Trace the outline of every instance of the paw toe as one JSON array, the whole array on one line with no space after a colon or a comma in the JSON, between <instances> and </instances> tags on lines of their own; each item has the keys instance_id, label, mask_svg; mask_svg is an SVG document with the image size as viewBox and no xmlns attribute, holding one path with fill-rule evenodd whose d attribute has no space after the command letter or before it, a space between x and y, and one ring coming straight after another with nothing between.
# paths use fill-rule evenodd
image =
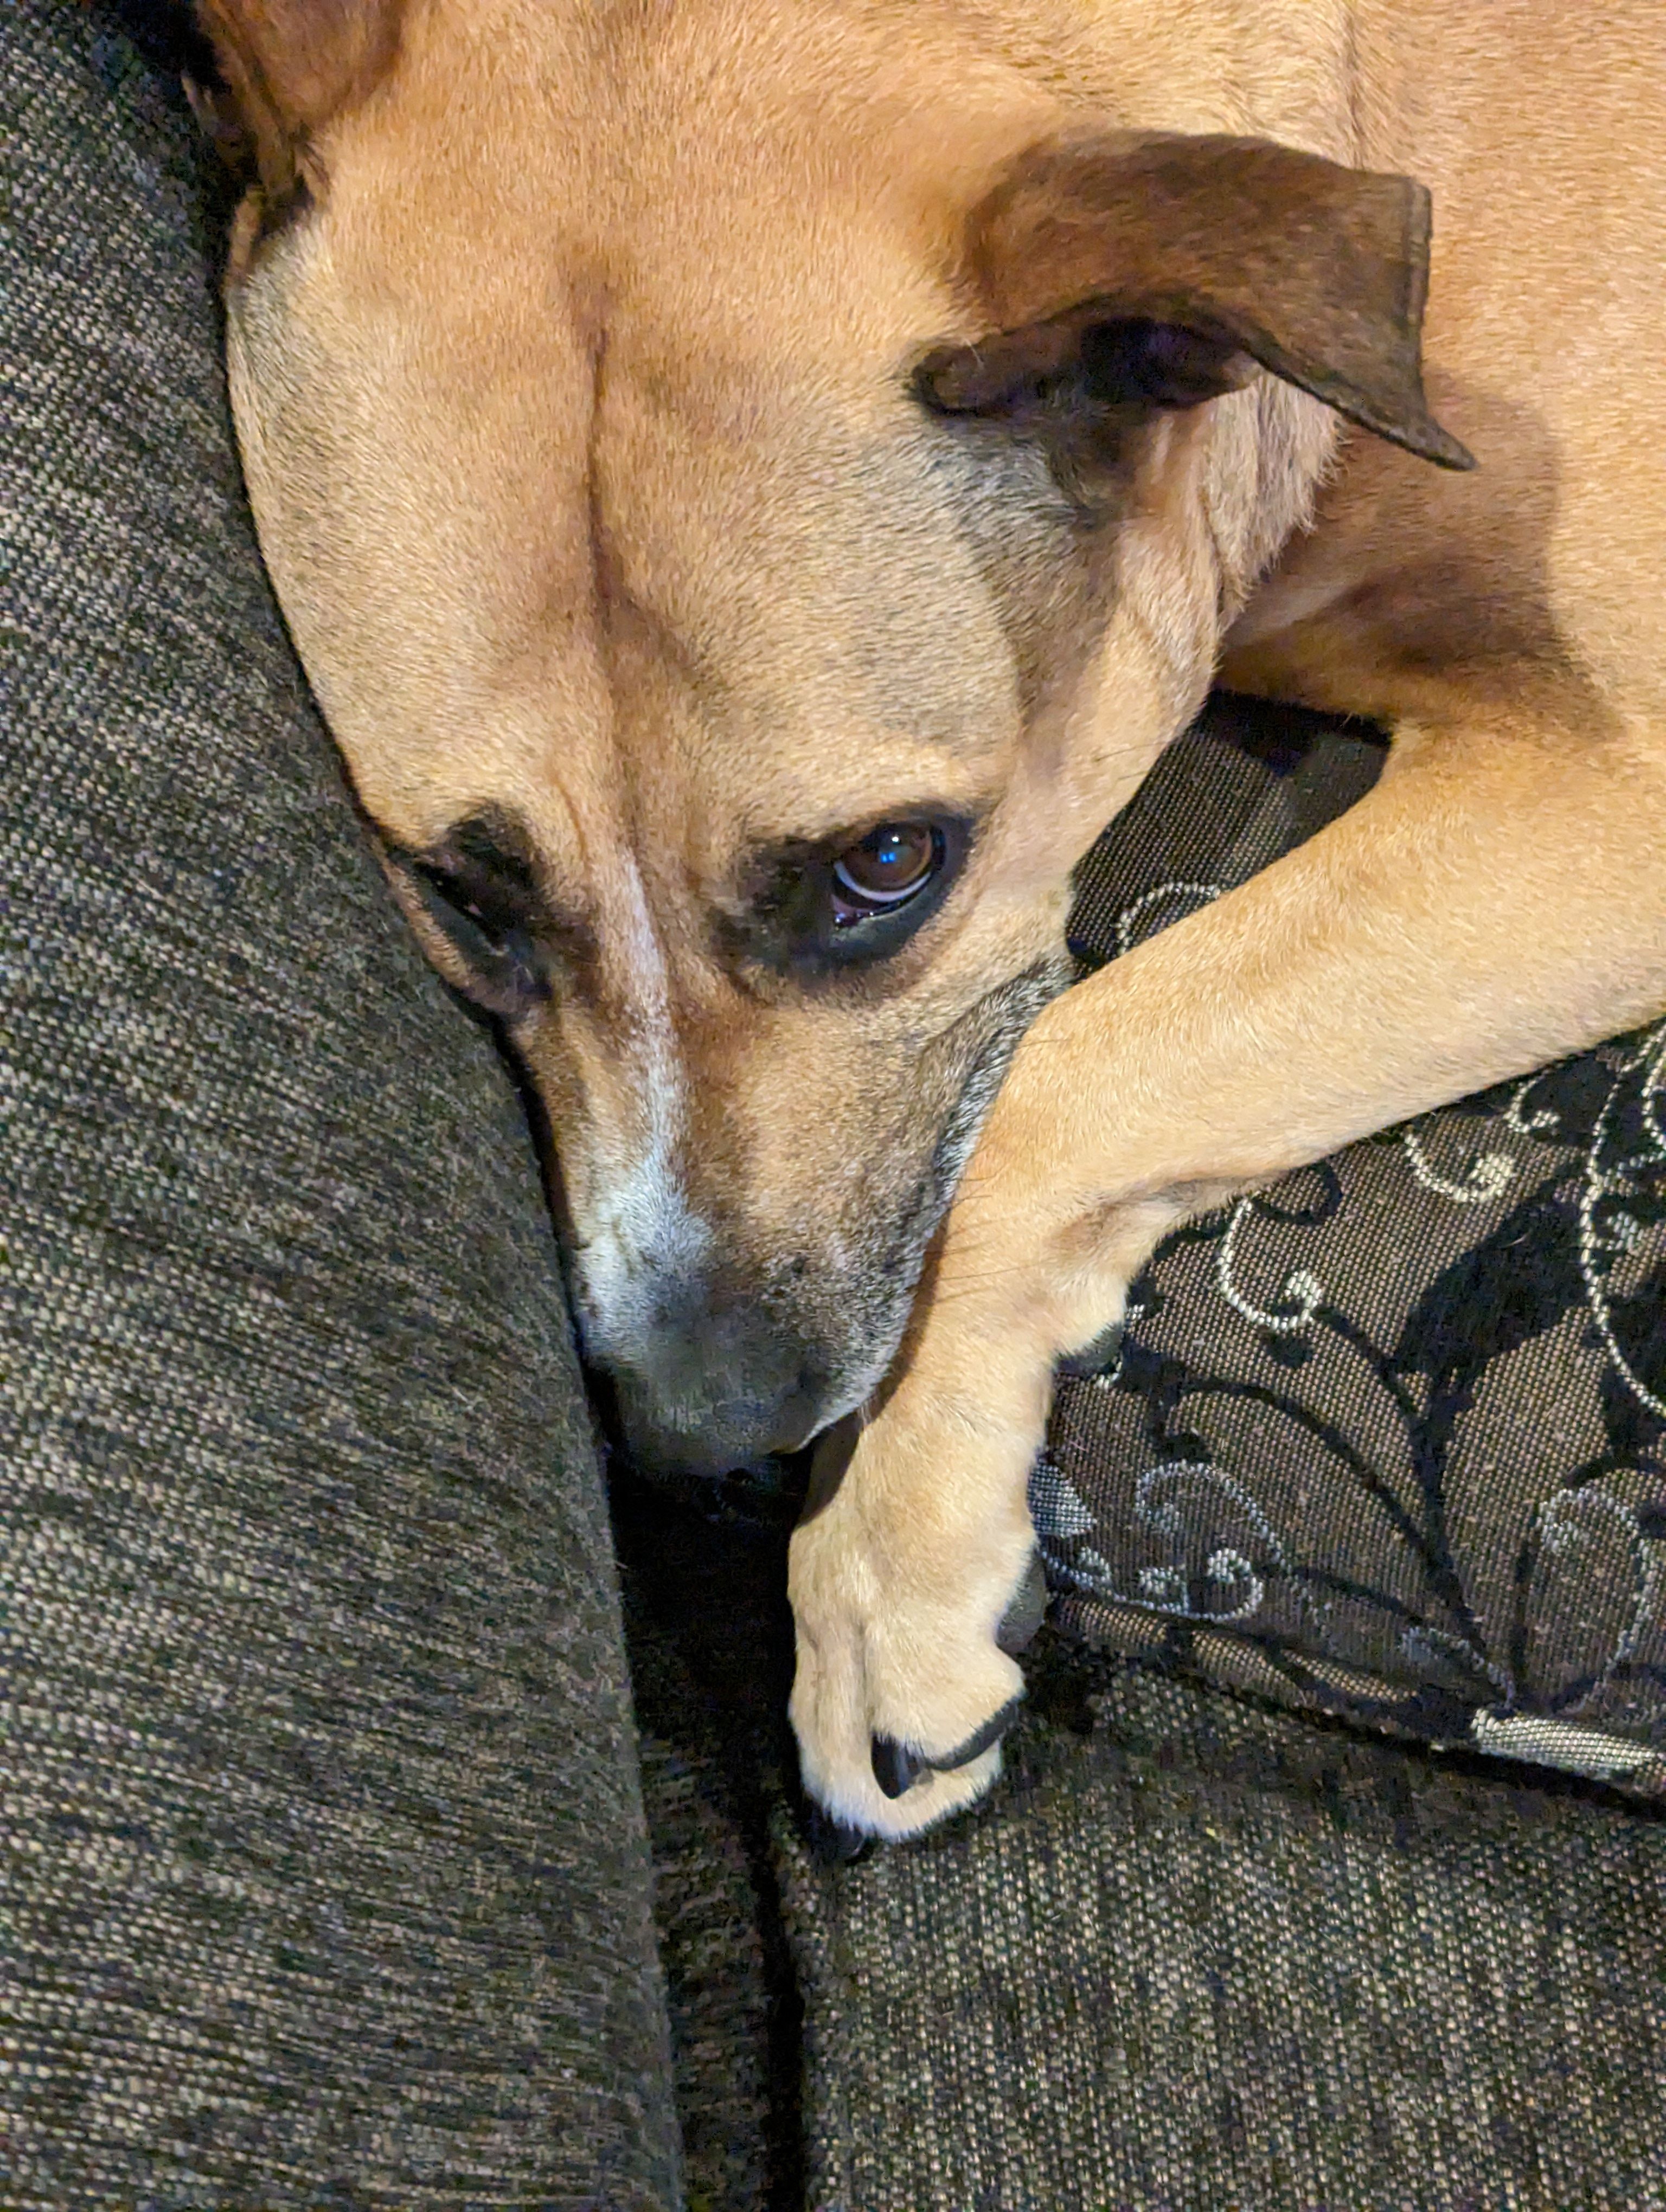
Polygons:
<instances>
[{"instance_id":1,"label":"paw toe","mask_svg":"<svg viewBox=\"0 0 1666 2212\"><path fill-rule=\"evenodd\" d=\"M947 1753L931 1757L886 1734L874 1734L870 1740L870 1762L875 1783L886 1799L893 1802L908 1793L923 1777L933 1773L949 1774L964 1769L991 1749L1010 1727L1025 1698L1022 1688L981 1726Z\"/></svg>"},{"instance_id":2,"label":"paw toe","mask_svg":"<svg viewBox=\"0 0 1666 2212\"><path fill-rule=\"evenodd\" d=\"M871 1764L875 1781L887 1799L896 1800L913 1786L927 1768L927 1762L917 1753L888 1735L876 1735L871 1738Z\"/></svg>"},{"instance_id":3,"label":"paw toe","mask_svg":"<svg viewBox=\"0 0 1666 2212\"><path fill-rule=\"evenodd\" d=\"M806 1805L805 1820L806 1836L812 1855L818 1863L826 1866L853 1863L868 1855L875 1841L873 1834L836 1819L812 1800Z\"/></svg>"},{"instance_id":4,"label":"paw toe","mask_svg":"<svg viewBox=\"0 0 1666 2212\"><path fill-rule=\"evenodd\" d=\"M1021 1689L950 1753L933 1759L929 1763L937 1771L953 1772L972 1763L994 1746L1011 1725L1024 1701L1025 1692Z\"/></svg>"}]
</instances>

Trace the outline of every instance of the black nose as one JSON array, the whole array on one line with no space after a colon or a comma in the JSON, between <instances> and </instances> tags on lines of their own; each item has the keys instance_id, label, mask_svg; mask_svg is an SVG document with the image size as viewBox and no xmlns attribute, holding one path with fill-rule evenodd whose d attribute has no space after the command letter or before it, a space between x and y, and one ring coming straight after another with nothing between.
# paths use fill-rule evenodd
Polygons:
<instances>
[{"instance_id":1,"label":"black nose","mask_svg":"<svg viewBox=\"0 0 1666 2212\"><path fill-rule=\"evenodd\" d=\"M709 1293L661 1300L658 1326L629 1347L587 1346L592 1363L607 1378L623 1443L632 1463L645 1473L714 1476L800 1447L824 1425L830 1382L829 1363L798 1331L750 1299Z\"/></svg>"},{"instance_id":2,"label":"black nose","mask_svg":"<svg viewBox=\"0 0 1666 2212\"><path fill-rule=\"evenodd\" d=\"M614 1376L613 1385L618 1422L627 1455L633 1465L649 1475L677 1474L716 1477L800 1449L818 1428L817 1394L801 1389L785 1390L769 1399L757 1396L754 1384L746 1394L705 1403L671 1402L639 1377Z\"/></svg>"}]
</instances>

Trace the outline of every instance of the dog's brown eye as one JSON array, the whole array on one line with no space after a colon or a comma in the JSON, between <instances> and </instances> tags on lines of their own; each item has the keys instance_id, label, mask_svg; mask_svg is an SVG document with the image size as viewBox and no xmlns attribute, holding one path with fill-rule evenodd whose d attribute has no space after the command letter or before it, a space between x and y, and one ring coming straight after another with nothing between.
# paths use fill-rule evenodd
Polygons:
<instances>
[{"instance_id":1,"label":"dog's brown eye","mask_svg":"<svg viewBox=\"0 0 1666 2212\"><path fill-rule=\"evenodd\" d=\"M845 927L870 915L896 908L923 890L941 866L945 849L942 834L930 824L917 823L883 823L837 856L833 864L835 924Z\"/></svg>"}]
</instances>

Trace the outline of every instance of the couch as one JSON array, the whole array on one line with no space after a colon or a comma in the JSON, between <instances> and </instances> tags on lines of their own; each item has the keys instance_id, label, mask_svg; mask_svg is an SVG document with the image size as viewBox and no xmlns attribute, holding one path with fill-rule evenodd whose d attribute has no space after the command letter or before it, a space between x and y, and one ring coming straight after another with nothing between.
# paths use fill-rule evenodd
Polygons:
<instances>
[{"instance_id":1,"label":"couch","mask_svg":"<svg viewBox=\"0 0 1666 2212\"><path fill-rule=\"evenodd\" d=\"M651 1489L608 1456L582 1390L532 1139L498 1040L424 966L387 898L263 577L239 487L220 369L216 275L224 199L148 11L14 0L0 27L6 126L5 795L0 825L4 1243L0 1256L1 2206L235 2212L307 2207L810 2208L825 2212L1641 2212L1666 2205L1666 1204L1660 1036L1638 1036L1385 1136L1182 1231L1142 1279L1122 1342L1067 1376L1031 1498L1054 1597L1000 1788L984 1807L914 1845L828 1864L806 1841L782 1717L791 1649L781 1582L797 1475ZM1219 700L1085 863L1073 939L1085 969L1242 878L1363 790L1381 757L1377 733Z\"/></svg>"}]
</instances>

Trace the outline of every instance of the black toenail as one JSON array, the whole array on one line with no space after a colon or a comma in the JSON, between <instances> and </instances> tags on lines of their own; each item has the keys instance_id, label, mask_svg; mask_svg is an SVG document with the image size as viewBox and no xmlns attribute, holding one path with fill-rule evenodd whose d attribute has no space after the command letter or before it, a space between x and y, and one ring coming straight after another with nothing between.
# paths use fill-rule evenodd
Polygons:
<instances>
[{"instance_id":1,"label":"black toenail","mask_svg":"<svg viewBox=\"0 0 1666 2212\"><path fill-rule=\"evenodd\" d=\"M906 1793L926 1770L927 1763L919 1754L887 1735L874 1735L871 1740L871 1764L877 1784L886 1797L893 1800Z\"/></svg>"},{"instance_id":2,"label":"black toenail","mask_svg":"<svg viewBox=\"0 0 1666 2212\"><path fill-rule=\"evenodd\" d=\"M853 1863L866 1856L873 1839L860 1830L836 1820L813 1802L807 1807L805 1823L806 1838L814 1858L823 1866Z\"/></svg>"},{"instance_id":3,"label":"black toenail","mask_svg":"<svg viewBox=\"0 0 1666 2212\"><path fill-rule=\"evenodd\" d=\"M996 1644L1007 1656L1015 1656L1025 1650L1038 1631L1045 1615L1048 1596L1044 1571L1039 1553L1033 1551L1024 1578L1012 1599L996 1632Z\"/></svg>"},{"instance_id":4,"label":"black toenail","mask_svg":"<svg viewBox=\"0 0 1666 2212\"><path fill-rule=\"evenodd\" d=\"M930 1764L939 1771L952 1771L968 1764L996 1742L1012 1723L1024 1701L1025 1693L1021 1691L951 1754L933 1759Z\"/></svg>"}]
</instances>

